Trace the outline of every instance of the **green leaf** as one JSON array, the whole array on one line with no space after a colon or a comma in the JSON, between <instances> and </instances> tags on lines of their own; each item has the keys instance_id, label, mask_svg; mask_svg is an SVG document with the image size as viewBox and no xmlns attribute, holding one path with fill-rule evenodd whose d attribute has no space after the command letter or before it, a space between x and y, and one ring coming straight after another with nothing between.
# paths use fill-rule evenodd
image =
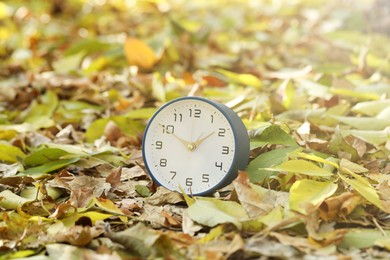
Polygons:
<instances>
[{"instance_id":1,"label":"green leaf","mask_svg":"<svg viewBox=\"0 0 390 260\"><path fill-rule=\"evenodd\" d=\"M88 114L100 111L104 108L102 107L90 104L86 102L69 100L60 100L58 108L55 112L55 120L61 123L78 123Z\"/></svg>"},{"instance_id":2,"label":"green leaf","mask_svg":"<svg viewBox=\"0 0 390 260\"><path fill-rule=\"evenodd\" d=\"M31 154L24 158L24 164L28 166L34 166L39 165L52 161L60 159L63 156L68 154L67 152L61 149L55 148L49 148L43 147L31 153Z\"/></svg>"},{"instance_id":3,"label":"green leaf","mask_svg":"<svg viewBox=\"0 0 390 260\"><path fill-rule=\"evenodd\" d=\"M10 145L4 143L0 143L0 161L3 161L12 163L17 162L22 159L26 157L26 156L23 151L21 151L18 147Z\"/></svg>"},{"instance_id":4,"label":"green leaf","mask_svg":"<svg viewBox=\"0 0 390 260\"><path fill-rule=\"evenodd\" d=\"M56 94L52 91L47 91L41 98L38 103L37 99L33 101L27 110L27 113L23 117L25 123L32 125L35 129L51 127L55 124L53 118L53 114L56 109L58 105L58 98Z\"/></svg>"},{"instance_id":5,"label":"green leaf","mask_svg":"<svg viewBox=\"0 0 390 260\"><path fill-rule=\"evenodd\" d=\"M13 193L13 192L9 190L5 190L1 192L0 193L0 207L7 209L14 209L14 210L21 206L25 203L32 200L24 198Z\"/></svg>"},{"instance_id":6,"label":"green leaf","mask_svg":"<svg viewBox=\"0 0 390 260\"><path fill-rule=\"evenodd\" d=\"M132 119L125 116L113 116L113 117L98 119L93 122L88 128L85 135L87 142L91 142L101 137L104 133L105 126L111 121L115 122L119 127L121 131L132 136L136 135L138 133L142 132L144 128L144 125L138 121Z\"/></svg>"},{"instance_id":7,"label":"green leaf","mask_svg":"<svg viewBox=\"0 0 390 260\"><path fill-rule=\"evenodd\" d=\"M80 159L78 158L72 158L68 159L60 159L52 161L49 161L39 166L33 167L28 169L23 172L25 174L33 174L48 173L64 167L73 163L77 162Z\"/></svg>"},{"instance_id":8,"label":"green leaf","mask_svg":"<svg viewBox=\"0 0 390 260\"><path fill-rule=\"evenodd\" d=\"M385 238L389 236L390 236L390 231L385 231L377 229L359 229L355 228L357 229L351 229L345 234L341 243L339 247L349 249L357 248L360 249L372 247L375 243L377 241Z\"/></svg>"},{"instance_id":9,"label":"green leaf","mask_svg":"<svg viewBox=\"0 0 390 260\"><path fill-rule=\"evenodd\" d=\"M288 155L297 149L296 147L288 147L286 148L281 148L277 149L261 154L249 163L247 170L251 182L257 183L261 183L270 177L276 174L274 171L266 170L264 169L280 164L288 158Z\"/></svg>"},{"instance_id":10,"label":"green leaf","mask_svg":"<svg viewBox=\"0 0 390 260\"><path fill-rule=\"evenodd\" d=\"M266 126L257 130L254 137L251 138L251 149L257 148L268 144L277 144L296 147L298 146L296 142L292 137L292 136L287 133L283 130L282 130L280 126L276 125L269 125L271 126Z\"/></svg>"},{"instance_id":11,"label":"green leaf","mask_svg":"<svg viewBox=\"0 0 390 260\"><path fill-rule=\"evenodd\" d=\"M333 195L337 189L337 185L332 182L320 182L312 180L306 179L296 181L291 187L290 190L290 209L294 210L303 214L308 214L312 209L317 207L327 198Z\"/></svg>"},{"instance_id":12,"label":"green leaf","mask_svg":"<svg viewBox=\"0 0 390 260\"><path fill-rule=\"evenodd\" d=\"M288 172L302 174L310 176L327 177L331 176L334 174L333 173L320 167L313 163L309 162L305 160L289 160L279 165L269 168L265 169L271 171Z\"/></svg>"},{"instance_id":13,"label":"green leaf","mask_svg":"<svg viewBox=\"0 0 390 260\"><path fill-rule=\"evenodd\" d=\"M350 155L351 159L351 161L356 161L359 157L359 156L355 148L348 144L340 132L336 132L329 143L328 151L339 157L340 153L345 153Z\"/></svg>"},{"instance_id":14,"label":"green leaf","mask_svg":"<svg viewBox=\"0 0 390 260\"><path fill-rule=\"evenodd\" d=\"M248 217L243 207L239 204L235 202L231 201L223 201L215 199L204 199L198 198L188 209L188 213L191 219L196 222L205 226L213 227L219 224L228 223L234 224L237 228L241 229L242 225L240 220Z\"/></svg>"},{"instance_id":15,"label":"green leaf","mask_svg":"<svg viewBox=\"0 0 390 260\"><path fill-rule=\"evenodd\" d=\"M153 250L156 250L156 244L161 235L155 231L146 227L142 223L138 223L138 224L123 231L117 232L111 232L107 235L111 240L117 243L122 245L127 251L143 259L147 259L151 254Z\"/></svg>"},{"instance_id":16,"label":"green leaf","mask_svg":"<svg viewBox=\"0 0 390 260\"><path fill-rule=\"evenodd\" d=\"M83 39L76 41L68 48L64 54L66 55L64 56L71 56L80 53L85 52L85 54L90 54L108 49L110 45L99 40L97 39L92 38L88 39Z\"/></svg>"},{"instance_id":17,"label":"green leaf","mask_svg":"<svg viewBox=\"0 0 390 260\"><path fill-rule=\"evenodd\" d=\"M152 195L151 191L145 186L143 185L135 185L135 189L137 193L143 197L148 197Z\"/></svg>"},{"instance_id":18,"label":"green leaf","mask_svg":"<svg viewBox=\"0 0 390 260\"><path fill-rule=\"evenodd\" d=\"M53 148L60 149L70 154L72 154L72 156L85 157L91 155L89 154L93 154L92 150L86 148L82 146L71 145L67 144L51 143L45 143L44 146L48 148ZM99 152L103 152L105 151L101 151Z\"/></svg>"},{"instance_id":19,"label":"green leaf","mask_svg":"<svg viewBox=\"0 0 390 260\"><path fill-rule=\"evenodd\" d=\"M37 187L26 187L20 192L20 196L26 199L31 200L39 199L43 199L43 195ZM46 189L48 195L53 199L55 200L60 197L63 193L63 192L61 189L49 186L44 188Z\"/></svg>"},{"instance_id":20,"label":"green leaf","mask_svg":"<svg viewBox=\"0 0 390 260\"><path fill-rule=\"evenodd\" d=\"M61 74L64 74L78 71L81 63L85 55L85 51L79 51L81 52L68 56L67 56L53 62L53 67L55 71Z\"/></svg>"},{"instance_id":21,"label":"green leaf","mask_svg":"<svg viewBox=\"0 0 390 260\"><path fill-rule=\"evenodd\" d=\"M28 121L30 117L40 116L44 116L51 117L53 114L58 105L58 98L56 94L52 91L48 91L40 98L39 102L35 99L30 106L27 111L27 113L24 117L24 120Z\"/></svg>"},{"instance_id":22,"label":"green leaf","mask_svg":"<svg viewBox=\"0 0 390 260\"><path fill-rule=\"evenodd\" d=\"M125 116L126 117L132 119L148 119L152 117L152 115L158 110L155 108L139 108L141 109L132 110L128 112Z\"/></svg>"}]
</instances>

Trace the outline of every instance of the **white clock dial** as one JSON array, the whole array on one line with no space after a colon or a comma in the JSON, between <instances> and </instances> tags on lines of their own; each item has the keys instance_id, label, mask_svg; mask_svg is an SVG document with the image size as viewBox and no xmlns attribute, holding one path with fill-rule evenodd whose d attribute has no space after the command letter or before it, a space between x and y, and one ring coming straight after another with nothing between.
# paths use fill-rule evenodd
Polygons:
<instances>
[{"instance_id":1,"label":"white clock dial","mask_svg":"<svg viewBox=\"0 0 390 260\"><path fill-rule=\"evenodd\" d=\"M222 110L211 103L199 98L183 98L168 104L157 112L148 124L143 141L143 152L145 163L149 172L156 182L169 189L179 191L180 187L188 194L200 194L208 192L223 183L229 175L235 160L237 142L233 128L227 115Z\"/></svg>"}]
</instances>

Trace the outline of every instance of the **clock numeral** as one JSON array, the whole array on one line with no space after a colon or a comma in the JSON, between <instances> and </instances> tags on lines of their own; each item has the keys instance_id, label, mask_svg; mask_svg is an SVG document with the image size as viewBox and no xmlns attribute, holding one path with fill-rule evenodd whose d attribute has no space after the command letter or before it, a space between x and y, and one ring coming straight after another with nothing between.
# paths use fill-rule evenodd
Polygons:
<instances>
[{"instance_id":1,"label":"clock numeral","mask_svg":"<svg viewBox=\"0 0 390 260\"><path fill-rule=\"evenodd\" d=\"M228 146L222 146L222 154L229 154L230 150Z\"/></svg>"},{"instance_id":2,"label":"clock numeral","mask_svg":"<svg viewBox=\"0 0 390 260\"><path fill-rule=\"evenodd\" d=\"M163 145L162 141L156 141L155 145L156 147L156 149L162 149L162 145Z\"/></svg>"},{"instance_id":3,"label":"clock numeral","mask_svg":"<svg viewBox=\"0 0 390 260\"><path fill-rule=\"evenodd\" d=\"M172 134L174 133L174 126L172 125L161 125L163 129L163 133Z\"/></svg>"},{"instance_id":4,"label":"clock numeral","mask_svg":"<svg viewBox=\"0 0 390 260\"><path fill-rule=\"evenodd\" d=\"M180 113L179 114L175 113L174 114L174 121L177 122L177 121L182 122L183 115Z\"/></svg>"},{"instance_id":5,"label":"clock numeral","mask_svg":"<svg viewBox=\"0 0 390 260\"><path fill-rule=\"evenodd\" d=\"M176 171L170 171L170 172L172 175L171 179L174 179L177 173Z\"/></svg>"},{"instance_id":6,"label":"clock numeral","mask_svg":"<svg viewBox=\"0 0 390 260\"><path fill-rule=\"evenodd\" d=\"M225 128L219 128L218 135L218 136L223 137L225 136L226 130Z\"/></svg>"},{"instance_id":7,"label":"clock numeral","mask_svg":"<svg viewBox=\"0 0 390 260\"><path fill-rule=\"evenodd\" d=\"M223 165L222 161L219 165L216 161L215 163L215 167L219 168L220 170L221 172L222 170Z\"/></svg>"},{"instance_id":8,"label":"clock numeral","mask_svg":"<svg viewBox=\"0 0 390 260\"><path fill-rule=\"evenodd\" d=\"M202 182L204 183L208 183L209 181L209 174L202 174Z\"/></svg>"},{"instance_id":9,"label":"clock numeral","mask_svg":"<svg viewBox=\"0 0 390 260\"><path fill-rule=\"evenodd\" d=\"M167 165L167 159L163 158L161 158L160 161L160 166L162 167L166 167Z\"/></svg>"},{"instance_id":10,"label":"clock numeral","mask_svg":"<svg viewBox=\"0 0 390 260\"><path fill-rule=\"evenodd\" d=\"M194 116L196 118L200 118L201 112L201 110L196 108L194 109L189 109L189 115L190 117Z\"/></svg>"},{"instance_id":11,"label":"clock numeral","mask_svg":"<svg viewBox=\"0 0 390 260\"><path fill-rule=\"evenodd\" d=\"M191 177L187 178L186 179L186 183L185 181L186 186L187 186L191 187L193 184L193 178Z\"/></svg>"},{"instance_id":12,"label":"clock numeral","mask_svg":"<svg viewBox=\"0 0 390 260\"><path fill-rule=\"evenodd\" d=\"M211 123L215 122L214 121L214 115L210 115L211 117Z\"/></svg>"}]
</instances>

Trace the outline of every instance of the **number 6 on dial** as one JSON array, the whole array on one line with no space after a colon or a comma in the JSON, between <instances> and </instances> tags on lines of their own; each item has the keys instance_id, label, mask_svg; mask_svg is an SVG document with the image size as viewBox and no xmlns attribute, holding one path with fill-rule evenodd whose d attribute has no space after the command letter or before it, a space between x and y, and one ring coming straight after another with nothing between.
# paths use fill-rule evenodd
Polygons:
<instances>
[{"instance_id":1,"label":"number 6 on dial","mask_svg":"<svg viewBox=\"0 0 390 260\"><path fill-rule=\"evenodd\" d=\"M183 189L187 194L200 195L208 195L229 184L237 177L237 172L246 168L249 156L249 139L246 128L239 117L230 109L222 104L198 97L186 97L176 99L164 105L153 115L146 128L143 139L142 146L143 157L147 171L155 182L171 190L179 191Z\"/></svg>"}]
</instances>

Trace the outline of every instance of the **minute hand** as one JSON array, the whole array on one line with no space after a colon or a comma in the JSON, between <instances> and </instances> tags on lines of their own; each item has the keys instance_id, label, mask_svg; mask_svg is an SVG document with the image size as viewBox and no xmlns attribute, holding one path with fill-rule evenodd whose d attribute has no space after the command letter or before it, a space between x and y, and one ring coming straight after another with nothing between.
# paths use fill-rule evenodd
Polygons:
<instances>
[{"instance_id":1,"label":"minute hand","mask_svg":"<svg viewBox=\"0 0 390 260\"><path fill-rule=\"evenodd\" d=\"M205 140L215 133L216 132L211 132L211 133L204 137L199 139L192 144L196 146L194 147L197 147Z\"/></svg>"}]
</instances>

